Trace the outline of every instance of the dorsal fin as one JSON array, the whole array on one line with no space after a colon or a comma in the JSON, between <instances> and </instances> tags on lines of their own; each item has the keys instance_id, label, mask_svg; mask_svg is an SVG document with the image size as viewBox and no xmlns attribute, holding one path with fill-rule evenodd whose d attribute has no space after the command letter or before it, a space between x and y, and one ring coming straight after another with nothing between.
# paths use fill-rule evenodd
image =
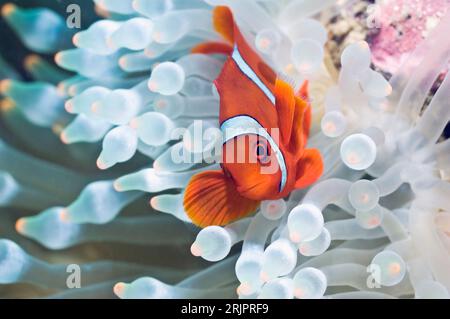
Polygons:
<instances>
[{"instance_id":1,"label":"dorsal fin","mask_svg":"<svg viewBox=\"0 0 450 319\"><path fill-rule=\"evenodd\" d=\"M294 118L296 107L296 102L293 89L289 84L278 78L276 81L275 91L276 103L276 108L278 116L278 127L280 128L282 140L285 146L290 143L294 122Z\"/></svg>"},{"instance_id":2,"label":"dorsal fin","mask_svg":"<svg viewBox=\"0 0 450 319\"><path fill-rule=\"evenodd\" d=\"M299 155L303 153L307 140L309 132L310 114L310 108L309 104L299 97L295 97L295 111L293 123L297 123L293 127L290 141L289 148Z\"/></svg>"}]
</instances>

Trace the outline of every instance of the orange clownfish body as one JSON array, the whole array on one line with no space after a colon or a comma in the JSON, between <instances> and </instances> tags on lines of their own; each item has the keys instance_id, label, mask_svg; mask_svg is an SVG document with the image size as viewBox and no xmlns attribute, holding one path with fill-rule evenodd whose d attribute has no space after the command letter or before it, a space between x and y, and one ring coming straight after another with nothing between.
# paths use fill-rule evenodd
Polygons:
<instances>
[{"instance_id":1,"label":"orange clownfish body","mask_svg":"<svg viewBox=\"0 0 450 319\"><path fill-rule=\"evenodd\" d=\"M311 118L311 107L307 100L307 84L305 84L297 95L291 86L277 77L274 71L266 64L248 44L236 24L229 7L216 7L214 11L214 27L230 44L212 42L199 45L192 51L196 53L223 53L229 55L220 75L215 82L220 98L220 123L224 138L222 170L208 171L195 175L190 181L184 194L184 210L196 226L225 225L255 212L262 200L272 200L286 197L293 189L304 188L315 182L321 176L323 169L322 159L317 149L305 149L310 128Z\"/></svg>"}]
</instances>

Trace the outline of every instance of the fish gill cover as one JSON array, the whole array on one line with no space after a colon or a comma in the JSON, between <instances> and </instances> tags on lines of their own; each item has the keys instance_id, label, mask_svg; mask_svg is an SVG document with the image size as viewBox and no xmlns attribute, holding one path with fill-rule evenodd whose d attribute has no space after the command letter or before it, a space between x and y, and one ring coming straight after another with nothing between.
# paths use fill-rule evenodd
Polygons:
<instances>
[{"instance_id":1,"label":"fish gill cover","mask_svg":"<svg viewBox=\"0 0 450 319\"><path fill-rule=\"evenodd\" d=\"M249 0L96 0L92 2L40 1L11 2L2 6L2 23L9 26L1 29L0 81L0 297L111 298L450 298L450 142L442 135L450 118L450 77L447 73L450 54L448 1L402 0L359 1ZM255 214L222 227L212 226L199 229L192 225L183 208L184 189L194 175L218 167L213 149L221 140L219 125L219 95L213 83L223 69L224 55L191 54L191 48L208 41L223 41L213 26L213 9L219 5L229 6L249 43L278 76L297 88L307 79L313 115L308 147L320 150L325 169L319 181L282 199L263 202ZM23 58L24 49L13 34L33 53Z\"/></svg>"}]
</instances>

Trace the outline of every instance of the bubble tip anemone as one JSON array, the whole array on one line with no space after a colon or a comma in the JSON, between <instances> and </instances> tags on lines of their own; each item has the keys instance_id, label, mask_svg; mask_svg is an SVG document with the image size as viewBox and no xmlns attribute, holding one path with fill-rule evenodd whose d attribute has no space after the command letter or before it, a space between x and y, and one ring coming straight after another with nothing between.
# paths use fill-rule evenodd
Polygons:
<instances>
[{"instance_id":1,"label":"bubble tip anemone","mask_svg":"<svg viewBox=\"0 0 450 319\"><path fill-rule=\"evenodd\" d=\"M200 245L198 245L198 244L194 242L191 246L191 249L190 249L193 256L197 257L201 257L202 255L202 251Z\"/></svg>"},{"instance_id":2,"label":"bubble tip anemone","mask_svg":"<svg viewBox=\"0 0 450 319\"><path fill-rule=\"evenodd\" d=\"M134 129L138 129L139 125L139 120L136 118L135 118L131 120L129 124L130 127Z\"/></svg>"},{"instance_id":3,"label":"bubble tip anemone","mask_svg":"<svg viewBox=\"0 0 450 319\"><path fill-rule=\"evenodd\" d=\"M113 290L114 294L120 298L123 298L126 286L126 284L122 282L118 282L120 283L115 284Z\"/></svg>"},{"instance_id":4,"label":"bubble tip anemone","mask_svg":"<svg viewBox=\"0 0 450 319\"><path fill-rule=\"evenodd\" d=\"M0 101L0 112L6 113L7 112L15 107L15 104L13 100L7 98Z\"/></svg>"},{"instance_id":5,"label":"bubble tip anemone","mask_svg":"<svg viewBox=\"0 0 450 319\"><path fill-rule=\"evenodd\" d=\"M243 282L245 283L241 283L236 290L237 294L240 296L247 296L251 295L252 291L250 284Z\"/></svg>"},{"instance_id":6,"label":"bubble tip anemone","mask_svg":"<svg viewBox=\"0 0 450 319\"><path fill-rule=\"evenodd\" d=\"M1 15L4 17L6 17L10 15L15 11L17 7L12 3L5 3L1 9Z\"/></svg>"},{"instance_id":7,"label":"bubble tip anemone","mask_svg":"<svg viewBox=\"0 0 450 319\"><path fill-rule=\"evenodd\" d=\"M120 180L116 180L115 182L114 180L113 186L114 190L118 192L123 192L125 191L123 186L121 185ZM152 200L151 203L153 202L154 203Z\"/></svg>"},{"instance_id":8,"label":"bubble tip anemone","mask_svg":"<svg viewBox=\"0 0 450 319\"><path fill-rule=\"evenodd\" d=\"M30 70L37 64L40 62L40 58L38 55L34 54L29 54L31 55L26 56L24 60L24 65L25 69Z\"/></svg>"},{"instance_id":9,"label":"bubble tip anemone","mask_svg":"<svg viewBox=\"0 0 450 319\"><path fill-rule=\"evenodd\" d=\"M8 79L5 79L0 81L0 93L3 94L7 93L11 87L12 83L12 80Z\"/></svg>"},{"instance_id":10,"label":"bubble tip anemone","mask_svg":"<svg viewBox=\"0 0 450 319\"><path fill-rule=\"evenodd\" d=\"M75 47L78 47L79 45L80 37L79 33L76 33L72 38L72 42Z\"/></svg>"},{"instance_id":11,"label":"bubble tip anemone","mask_svg":"<svg viewBox=\"0 0 450 319\"><path fill-rule=\"evenodd\" d=\"M66 133L66 131L65 133L64 131L60 133L60 139L62 143L67 145L70 144L70 141Z\"/></svg>"},{"instance_id":12,"label":"bubble tip anemone","mask_svg":"<svg viewBox=\"0 0 450 319\"><path fill-rule=\"evenodd\" d=\"M96 163L98 168L101 170L105 170L109 168L111 166L107 164L103 159L99 158L98 158Z\"/></svg>"},{"instance_id":13,"label":"bubble tip anemone","mask_svg":"<svg viewBox=\"0 0 450 319\"><path fill-rule=\"evenodd\" d=\"M63 56L62 52L57 52L54 56L54 60L57 65L60 66L62 65L62 60Z\"/></svg>"},{"instance_id":14,"label":"bubble tip anemone","mask_svg":"<svg viewBox=\"0 0 450 319\"><path fill-rule=\"evenodd\" d=\"M263 283L265 283L269 282L271 278L270 277L268 273L264 271L261 271L260 274L260 278Z\"/></svg>"},{"instance_id":15,"label":"bubble tip anemone","mask_svg":"<svg viewBox=\"0 0 450 319\"><path fill-rule=\"evenodd\" d=\"M71 100L67 100L65 103L65 109L67 112L72 114L74 112L74 108L73 101Z\"/></svg>"},{"instance_id":16,"label":"bubble tip anemone","mask_svg":"<svg viewBox=\"0 0 450 319\"><path fill-rule=\"evenodd\" d=\"M22 234L26 233L25 232L26 220L25 218L21 218L16 221L15 228L17 232L17 233Z\"/></svg>"}]
</instances>

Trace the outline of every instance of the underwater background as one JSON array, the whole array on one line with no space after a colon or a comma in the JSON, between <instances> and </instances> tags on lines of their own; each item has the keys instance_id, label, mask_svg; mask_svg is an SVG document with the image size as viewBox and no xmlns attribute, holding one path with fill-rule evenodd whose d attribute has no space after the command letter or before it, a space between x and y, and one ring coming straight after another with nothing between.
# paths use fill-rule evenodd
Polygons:
<instances>
[{"instance_id":1,"label":"underwater background","mask_svg":"<svg viewBox=\"0 0 450 319\"><path fill-rule=\"evenodd\" d=\"M450 118L448 64L450 56L450 43L445 34L450 28L449 1L330 1L144 0L0 1L0 80L0 143L0 298L412 298L448 298L450 286L450 203L448 122ZM194 155L208 150L195 148L191 137L172 138L171 133L179 126L193 132L195 120L202 120L203 129L218 127L218 99L211 85L223 65L224 57L189 54L191 47L206 40L221 40L212 27L211 12L214 5L229 5L257 50L277 72L299 84L308 78L314 114L310 145L322 151L326 170L321 180L309 189L294 192L285 200L264 203L256 215L224 227L195 228L189 221L182 208L183 190L191 176L212 166L206 164L174 163L171 151L183 148ZM81 29L66 28L67 6L79 3L81 10ZM71 276L79 268L80 288ZM208 145L215 137L205 136L200 141Z\"/></svg>"}]
</instances>

